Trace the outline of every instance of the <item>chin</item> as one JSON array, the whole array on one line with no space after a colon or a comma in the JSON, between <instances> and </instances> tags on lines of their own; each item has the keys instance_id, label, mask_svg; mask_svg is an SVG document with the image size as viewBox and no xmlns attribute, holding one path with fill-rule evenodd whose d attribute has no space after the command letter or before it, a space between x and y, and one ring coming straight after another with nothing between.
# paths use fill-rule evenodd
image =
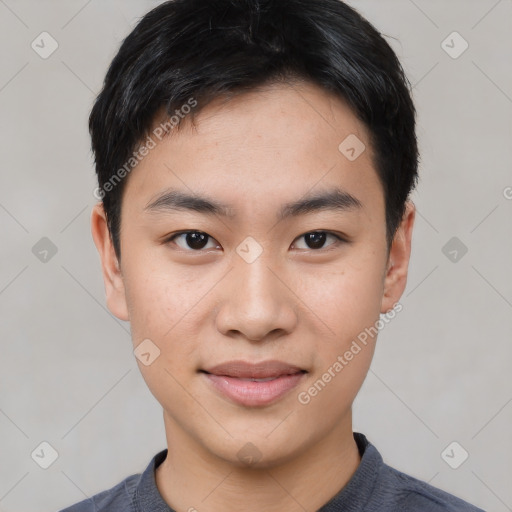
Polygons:
<instances>
[{"instance_id":1,"label":"chin","mask_svg":"<svg viewBox=\"0 0 512 512\"><path fill-rule=\"evenodd\" d=\"M208 451L236 468L260 470L269 469L282 465L292 460L301 452L299 439L294 439L298 444L292 446L289 442L289 437L285 431L282 432L283 438L275 432L269 435L275 427L275 423L273 427L267 428L264 435L252 434L247 432L243 435L237 435L233 432L233 437L222 440L221 445L213 444L211 438L206 440L205 447Z\"/></svg>"}]
</instances>

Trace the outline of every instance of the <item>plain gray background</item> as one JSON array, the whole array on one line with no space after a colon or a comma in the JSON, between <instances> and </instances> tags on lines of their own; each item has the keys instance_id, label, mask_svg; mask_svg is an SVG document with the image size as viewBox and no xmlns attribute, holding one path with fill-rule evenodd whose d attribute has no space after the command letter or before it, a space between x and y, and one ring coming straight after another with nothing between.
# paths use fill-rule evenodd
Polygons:
<instances>
[{"instance_id":1,"label":"plain gray background","mask_svg":"<svg viewBox=\"0 0 512 512\"><path fill-rule=\"evenodd\" d=\"M2 142L0 189L1 264L0 269L0 511L35 512L56 510L107 488L145 468L153 454L166 447L161 409L144 384L133 356L128 325L115 319L106 309L100 267L89 226L95 180L86 120L110 61L119 44L142 14L160 2L107 0L0 0L0 118ZM449 491L485 509L498 512L512 510L512 337L512 120L512 0L355 0L350 2L384 33L398 54L412 82L418 111L418 134L422 153L421 182L413 197L418 209L408 287L402 299L403 311L381 332L372 369L354 406L355 430L365 433L392 466ZM31 454L50 454L46 441L58 452L58 458L45 470ZM58 49L45 60L31 47L33 40L48 51L52 44L44 30L59 43ZM58 251L41 256L36 245L45 236ZM455 470L463 458L464 449L470 456ZM459 56L466 40L469 47Z\"/></svg>"}]
</instances>

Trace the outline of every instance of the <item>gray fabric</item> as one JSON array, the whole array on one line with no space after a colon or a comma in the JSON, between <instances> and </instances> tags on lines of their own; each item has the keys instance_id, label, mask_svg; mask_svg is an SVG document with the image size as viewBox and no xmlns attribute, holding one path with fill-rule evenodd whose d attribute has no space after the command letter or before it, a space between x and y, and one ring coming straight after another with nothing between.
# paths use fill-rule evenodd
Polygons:
<instances>
[{"instance_id":1,"label":"gray fabric","mask_svg":"<svg viewBox=\"0 0 512 512\"><path fill-rule=\"evenodd\" d=\"M443 491L394 469L385 464L379 452L366 438L363 434L353 433L361 455L361 462L353 476L344 488L327 503L320 508L317 512L442 512L483 512L483 511ZM59 512L176 512L165 503L156 486L155 479L155 469L166 457L167 449L155 455L143 473L130 476L112 488L65 509Z\"/></svg>"}]
</instances>

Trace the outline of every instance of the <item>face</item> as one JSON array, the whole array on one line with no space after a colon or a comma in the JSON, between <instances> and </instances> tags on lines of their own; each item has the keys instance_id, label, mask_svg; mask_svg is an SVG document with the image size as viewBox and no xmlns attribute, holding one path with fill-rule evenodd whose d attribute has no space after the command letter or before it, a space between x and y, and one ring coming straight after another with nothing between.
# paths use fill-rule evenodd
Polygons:
<instances>
[{"instance_id":1,"label":"face","mask_svg":"<svg viewBox=\"0 0 512 512\"><path fill-rule=\"evenodd\" d=\"M252 442L262 457L260 463L269 465L294 457L336 431L351 431L351 406L369 368L376 338L354 345L354 341L397 302L405 286L414 211L410 205L388 254L383 189L374 167L367 130L344 103L310 84L272 86L207 106L195 119L195 127L185 121L181 129L160 141L130 174L124 191L121 218L121 267L117 265L100 204L92 212L92 233L101 255L109 309L119 318L130 321L134 347L145 347L139 366L148 387L163 407L167 429L183 434L211 455L238 464L241 448ZM246 380L253 367L226 366L213 375L215 366L234 361L256 364L274 360L284 364L278 367L256 366L275 372L265 383ZM367 147L355 160L338 148L348 136L356 137Z\"/></svg>"}]
</instances>

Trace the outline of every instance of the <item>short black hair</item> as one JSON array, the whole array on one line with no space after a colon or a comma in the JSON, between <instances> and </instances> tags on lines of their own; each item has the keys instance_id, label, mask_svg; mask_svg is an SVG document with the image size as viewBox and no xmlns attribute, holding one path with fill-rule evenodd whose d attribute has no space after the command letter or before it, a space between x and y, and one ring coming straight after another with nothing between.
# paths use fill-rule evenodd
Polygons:
<instances>
[{"instance_id":1,"label":"short black hair","mask_svg":"<svg viewBox=\"0 0 512 512\"><path fill-rule=\"evenodd\" d=\"M120 259L121 200L127 172L137 163L134 153L148 135L159 112L178 119L181 106L196 102L191 118L214 99L240 94L274 82L292 83L297 80L305 80L344 100L369 130L375 167L383 187L386 207L386 232L389 246L404 214L406 200L417 182L418 150L415 129L415 113L410 84L396 55L382 35L354 9L340 0L170 0L161 4L146 14L122 43L107 72L102 90L96 99L90 115L89 123L99 188L97 198L102 199L115 252Z\"/></svg>"}]
</instances>

